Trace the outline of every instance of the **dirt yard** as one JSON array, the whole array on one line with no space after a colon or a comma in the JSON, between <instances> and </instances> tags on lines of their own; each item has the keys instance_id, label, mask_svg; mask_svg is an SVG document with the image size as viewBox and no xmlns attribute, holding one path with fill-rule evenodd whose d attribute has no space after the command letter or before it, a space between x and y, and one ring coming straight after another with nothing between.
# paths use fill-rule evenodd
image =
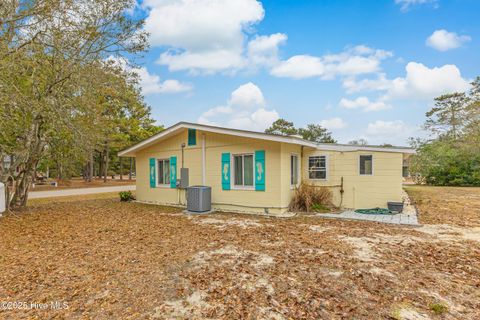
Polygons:
<instances>
[{"instance_id":1,"label":"dirt yard","mask_svg":"<svg viewBox=\"0 0 480 320\"><path fill-rule=\"evenodd\" d=\"M480 229L472 223L468 228L455 223L437 210L423 215L442 224L411 228L364 222L337 221L305 216L283 219L231 214L214 214L203 216L185 216L176 209L133 203L120 203L115 195L111 198L104 195L98 199L77 197L69 201L33 201L27 211L0 219L0 318L117 319L479 319L480 312ZM430 198L430 193L415 188L416 203ZM466 208L452 213L460 216L471 217Z\"/></svg>"}]
</instances>

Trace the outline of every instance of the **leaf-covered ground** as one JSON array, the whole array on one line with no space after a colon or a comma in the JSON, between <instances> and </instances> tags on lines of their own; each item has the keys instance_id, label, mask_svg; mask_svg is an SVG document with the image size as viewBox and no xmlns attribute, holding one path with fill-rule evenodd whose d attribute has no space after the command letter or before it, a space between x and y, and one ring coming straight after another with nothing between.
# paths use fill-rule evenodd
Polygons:
<instances>
[{"instance_id":1,"label":"leaf-covered ground","mask_svg":"<svg viewBox=\"0 0 480 320\"><path fill-rule=\"evenodd\" d=\"M115 198L102 197L98 199L76 197L70 202L34 202L26 211L0 219L0 302L5 310L0 310L0 318L117 319L427 319L475 319L480 317L480 229L445 225L411 228L363 222L338 221L305 216L283 219L231 214L215 214L203 216L185 216L178 209L132 203L121 203ZM26 302L23 308L12 308L14 302Z\"/></svg>"},{"instance_id":2,"label":"leaf-covered ground","mask_svg":"<svg viewBox=\"0 0 480 320\"><path fill-rule=\"evenodd\" d=\"M430 224L447 224L464 227L480 227L480 187L442 187L420 186L409 186L406 190L417 206L420 212L419 219L421 223Z\"/></svg>"}]
</instances>

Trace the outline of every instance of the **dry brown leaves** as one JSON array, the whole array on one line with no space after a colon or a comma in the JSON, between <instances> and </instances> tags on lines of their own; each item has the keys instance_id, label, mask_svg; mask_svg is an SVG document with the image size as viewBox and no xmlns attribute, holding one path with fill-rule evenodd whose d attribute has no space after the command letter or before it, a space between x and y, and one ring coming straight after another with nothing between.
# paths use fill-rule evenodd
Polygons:
<instances>
[{"instance_id":1,"label":"dry brown leaves","mask_svg":"<svg viewBox=\"0 0 480 320\"><path fill-rule=\"evenodd\" d=\"M480 227L480 188L476 187L437 187L415 186L410 186L405 189L420 212L419 218L421 223L430 224L446 224L467 227Z\"/></svg>"},{"instance_id":2,"label":"dry brown leaves","mask_svg":"<svg viewBox=\"0 0 480 320\"><path fill-rule=\"evenodd\" d=\"M176 209L132 203L120 203L115 199L102 199L36 205L17 215L10 215L0 220L0 301L67 302L70 308L64 310L32 310L0 311L0 318L155 319L358 319L393 318L403 314L416 313L434 318L429 305L437 301L448 305L447 319L472 319L480 317L480 243L459 238L444 239L415 229L368 223L328 220L304 216L288 219L222 214L203 216L185 216Z\"/></svg>"}]
</instances>

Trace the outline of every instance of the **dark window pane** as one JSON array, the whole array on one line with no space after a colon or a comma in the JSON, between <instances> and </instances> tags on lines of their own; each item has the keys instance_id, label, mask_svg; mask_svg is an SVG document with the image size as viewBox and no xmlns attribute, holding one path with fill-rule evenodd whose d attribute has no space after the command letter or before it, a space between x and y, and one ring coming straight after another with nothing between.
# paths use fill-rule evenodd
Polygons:
<instances>
[{"instance_id":1,"label":"dark window pane","mask_svg":"<svg viewBox=\"0 0 480 320\"><path fill-rule=\"evenodd\" d=\"M326 179L326 156L317 156L313 157L309 157L309 178L312 179Z\"/></svg>"},{"instance_id":2,"label":"dark window pane","mask_svg":"<svg viewBox=\"0 0 480 320\"><path fill-rule=\"evenodd\" d=\"M169 160L164 160L164 183L166 184L170 184L170 164Z\"/></svg>"},{"instance_id":3,"label":"dark window pane","mask_svg":"<svg viewBox=\"0 0 480 320\"><path fill-rule=\"evenodd\" d=\"M319 164L318 167L323 168L325 168L326 160L325 162L325 157L321 157L319 160Z\"/></svg>"},{"instance_id":4,"label":"dark window pane","mask_svg":"<svg viewBox=\"0 0 480 320\"><path fill-rule=\"evenodd\" d=\"M312 174L310 175L314 177L311 179L326 179L326 171L322 171L324 170L320 171L312 171L313 175Z\"/></svg>"},{"instance_id":5,"label":"dark window pane","mask_svg":"<svg viewBox=\"0 0 480 320\"><path fill-rule=\"evenodd\" d=\"M235 177L234 184L237 185L243 185L243 169L242 156L234 156L234 173Z\"/></svg>"},{"instance_id":6,"label":"dark window pane","mask_svg":"<svg viewBox=\"0 0 480 320\"><path fill-rule=\"evenodd\" d=\"M326 157L324 156L316 156L314 157L309 157L309 169L314 168L320 168L324 169L326 166Z\"/></svg>"},{"instance_id":7,"label":"dark window pane","mask_svg":"<svg viewBox=\"0 0 480 320\"><path fill-rule=\"evenodd\" d=\"M252 182L254 181L253 174L253 156L251 155L245 155L244 158L244 185L247 186L253 186L254 183Z\"/></svg>"},{"instance_id":8,"label":"dark window pane","mask_svg":"<svg viewBox=\"0 0 480 320\"><path fill-rule=\"evenodd\" d=\"M326 179L326 171L319 171L317 172L318 176L317 179Z\"/></svg>"},{"instance_id":9,"label":"dark window pane","mask_svg":"<svg viewBox=\"0 0 480 320\"><path fill-rule=\"evenodd\" d=\"M291 183L292 185L296 185L298 182L298 157L294 155L292 155L291 158Z\"/></svg>"},{"instance_id":10,"label":"dark window pane","mask_svg":"<svg viewBox=\"0 0 480 320\"><path fill-rule=\"evenodd\" d=\"M163 161L158 161L158 184L164 184L164 172Z\"/></svg>"},{"instance_id":11,"label":"dark window pane","mask_svg":"<svg viewBox=\"0 0 480 320\"><path fill-rule=\"evenodd\" d=\"M370 155L361 155L360 158L360 174L363 175L371 175L373 171L373 157Z\"/></svg>"}]
</instances>

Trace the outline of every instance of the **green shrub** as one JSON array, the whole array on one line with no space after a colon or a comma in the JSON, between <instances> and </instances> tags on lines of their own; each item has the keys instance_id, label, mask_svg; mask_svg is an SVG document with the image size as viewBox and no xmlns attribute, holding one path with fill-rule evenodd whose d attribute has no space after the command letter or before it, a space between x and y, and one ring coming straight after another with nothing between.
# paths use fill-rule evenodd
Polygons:
<instances>
[{"instance_id":1,"label":"green shrub","mask_svg":"<svg viewBox=\"0 0 480 320\"><path fill-rule=\"evenodd\" d=\"M418 147L416 155L412 157L411 173L415 176L420 177L420 181L430 185L447 186L480 186L480 153L469 145L462 143L457 143L449 141L438 140L422 144Z\"/></svg>"},{"instance_id":2,"label":"green shrub","mask_svg":"<svg viewBox=\"0 0 480 320\"><path fill-rule=\"evenodd\" d=\"M136 200L135 199L131 191L123 191L119 193L120 199L120 201L124 202L128 202L134 200Z\"/></svg>"}]
</instances>

